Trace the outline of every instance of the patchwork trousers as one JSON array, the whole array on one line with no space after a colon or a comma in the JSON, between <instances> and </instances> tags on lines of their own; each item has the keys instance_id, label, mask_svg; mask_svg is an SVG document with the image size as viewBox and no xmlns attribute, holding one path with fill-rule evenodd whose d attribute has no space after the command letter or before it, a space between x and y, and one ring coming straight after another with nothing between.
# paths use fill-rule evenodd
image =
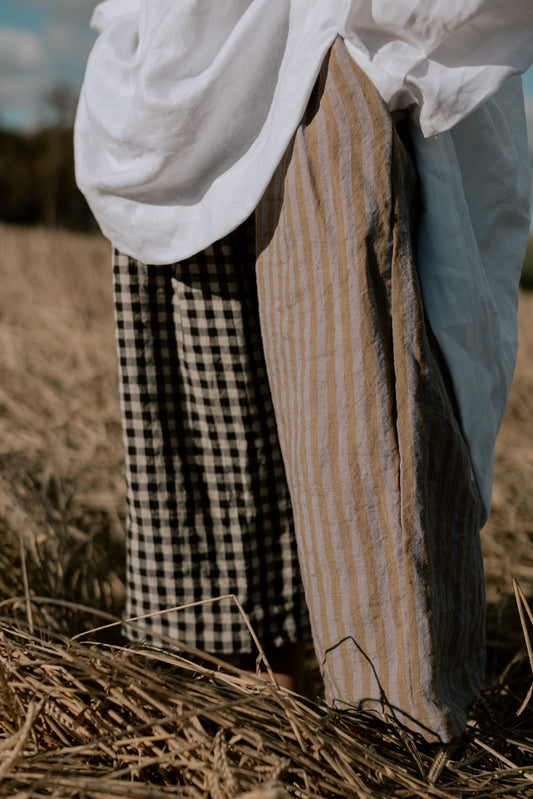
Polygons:
<instances>
[{"instance_id":1,"label":"patchwork trousers","mask_svg":"<svg viewBox=\"0 0 533 799\"><path fill-rule=\"evenodd\" d=\"M469 706L479 690L484 668L484 585L479 537L479 499L446 368L424 314L415 261L417 177L409 151L375 89L337 39L322 68L303 120L252 219L193 259L165 267L147 266L117 254L115 266L118 334L129 504L128 613L135 615L228 593L237 593L266 647L307 637L310 626L329 704L341 708L360 707L392 716L430 740L446 740L462 731ZM161 631L211 652L249 651L249 638L231 604L213 603L147 620L147 635Z\"/></svg>"}]
</instances>

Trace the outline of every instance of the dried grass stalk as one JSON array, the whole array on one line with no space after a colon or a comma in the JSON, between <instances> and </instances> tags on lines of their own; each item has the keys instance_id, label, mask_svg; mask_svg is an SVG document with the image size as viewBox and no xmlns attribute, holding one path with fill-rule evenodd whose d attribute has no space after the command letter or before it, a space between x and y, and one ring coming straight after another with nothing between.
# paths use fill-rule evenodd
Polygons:
<instances>
[{"instance_id":1,"label":"dried grass stalk","mask_svg":"<svg viewBox=\"0 0 533 799\"><path fill-rule=\"evenodd\" d=\"M519 316L521 343L515 379L498 444L493 510L483 535L489 606L488 635L491 680L474 710L466 735L452 747L428 748L404 731L363 713L340 714L261 682L252 687L231 667L206 658L202 666L187 657L145 649L112 649L71 640L70 636L120 614L123 606L124 508L123 459L116 378L108 244L100 237L41 230L26 231L2 225L0 324L0 539L0 613L7 617L0 624L0 795L6 797L79 797L85 799L109 797L284 799L288 797L532 797L533 721L528 691L531 675L512 586L513 574L520 580L519 606L525 621L533 590L533 450L532 446L533 330L530 324L533 295L522 295Z\"/></svg>"},{"instance_id":2,"label":"dried grass stalk","mask_svg":"<svg viewBox=\"0 0 533 799\"><path fill-rule=\"evenodd\" d=\"M533 713L529 708L517 720L510 677L527 664L526 657L483 695L463 739L447 747L428 746L406 731L365 712L338 712L290 693L258 678L255 682L236 669L205 654L201 664L179 654L140 647L114 648L71 640L42 632L39 636L4 620L0 625L0 783L3 796L103 797L176 796L216 799L302 797L313 799L332 797L490 797L533 796Z\"/></svg>"}]
</instances>

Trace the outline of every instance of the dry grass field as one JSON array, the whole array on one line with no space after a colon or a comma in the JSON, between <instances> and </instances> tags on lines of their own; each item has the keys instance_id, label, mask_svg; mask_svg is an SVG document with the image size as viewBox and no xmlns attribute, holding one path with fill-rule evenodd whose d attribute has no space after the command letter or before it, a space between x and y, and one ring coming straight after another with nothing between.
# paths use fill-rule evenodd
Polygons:
<instances>
[{"instance_id":1,"label":"dry grass field","mask_svg":"<svg viewBox=\"0 0 533 799\"><path fill-rule=\"evenodd\" d=\"M0 755L0 797L168 797L278 799L289 797L533 797L533 703L517 715L533 680L513 587L514 576L533 607L533 325L533 294L522 294L520 308L520 348L514 385L499 441L492 515L482 534L487 574L489 680L463 740L449 748L423 747L400 729L357 713L343 717L309 701L289 696L265 683L250 688L235 671L208 661L198 666L171 654L161 659L146 649L114 650L104 634L98 647L70 637L119 615L123 604L124 502L121 431L117 394L109 246L101 237L0 226Z\"/></svg>"}]
</instances>

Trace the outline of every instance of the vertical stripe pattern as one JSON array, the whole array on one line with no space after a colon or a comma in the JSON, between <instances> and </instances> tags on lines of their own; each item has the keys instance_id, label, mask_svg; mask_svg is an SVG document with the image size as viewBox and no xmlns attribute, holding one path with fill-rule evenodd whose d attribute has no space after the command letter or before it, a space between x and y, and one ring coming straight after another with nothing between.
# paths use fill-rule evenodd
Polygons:
<instances>
[{"instance_id":1,"label":"vertical stripe pattern","mask_svg":"<svg viewBox=\"0 0 533 799\"><path fill-rule=\"evenodd\" d=\"M411 158L374 87L352 61L338 38L321 72L303 120L256 213L258 250L257 273L263 341L279 435L293 507L299 555L317 655L322 665L328 702L338 707L366 707L396 718L430 740L446 740L462 731L469 705L478 692L483 674L484 626L483 576L479 537L479 499L472 475L469 453L460 430L447 371L425 320L413 254L417 181Z\"/></svg>"}]
</instances>

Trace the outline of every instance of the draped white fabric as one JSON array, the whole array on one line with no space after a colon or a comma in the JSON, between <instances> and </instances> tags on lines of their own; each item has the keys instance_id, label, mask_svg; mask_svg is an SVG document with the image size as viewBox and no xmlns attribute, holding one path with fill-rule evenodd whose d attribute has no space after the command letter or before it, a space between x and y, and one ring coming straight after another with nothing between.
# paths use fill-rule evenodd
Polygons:
<instances>
[{"instance_id":1,"label":"draped white fabric","mask_svg":"<svg viewBox=\"0 0 533 799\"><path fill-rule=\"evenodd\" d=\"M528 0L299 0L109 0L96 8L93 23L101 33L90 58L79 107L76 135L79 181L107 235L121 248L151 262L169 262L192 254L240 223L254 208L298 124L323 59L337 34L345 37L352 57L368 74L392 110L408 108L426 136L445 131L492 95L509 75L526 67L532 51L533 4Z\"/></svg>"},{"instance_id":2,"label":"draped white fabric","mask_svg":"<svg viewBox=\"0 0 533 799\"><path fill-rule=\"evenodd\" d=\"M419 243L419 268L429 320L447 359L455 386L477 481L487 508L490 500L494 441L507 398L516 349L515 317L517 281L528 229L529 187L527 143L520 81L512 76L526 69L533 59L533 0L222 0L107 0L96 8L92 22L100 34L89 60L79 105L75 133L77 179L106 235L123 251L149 263L166 263L186 258L232 230L253 211L300 121L323 58L337 35L344 37L351 55L370 77L392 110L408 109L412 121L424 201Z\"/></svg>"}]
</instances>

